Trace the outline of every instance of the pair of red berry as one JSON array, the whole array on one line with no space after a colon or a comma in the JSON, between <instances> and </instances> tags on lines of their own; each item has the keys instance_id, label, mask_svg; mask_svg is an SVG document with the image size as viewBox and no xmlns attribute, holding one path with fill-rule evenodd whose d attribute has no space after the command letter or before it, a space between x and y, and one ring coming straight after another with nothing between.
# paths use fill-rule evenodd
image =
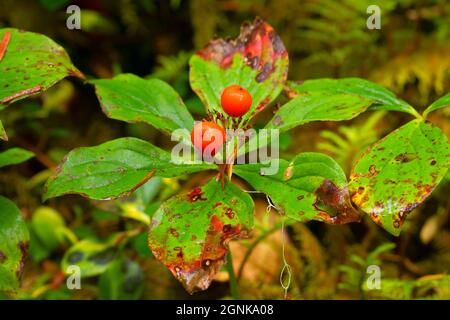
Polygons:
<instances>
[{"instance_id":1,"label":"pair of red berry","mask_svg":"<svg viewBox=\"0 0 450 320\"><path fill-rule=\"evenodd\" d=\"M191 133L191 140L195 147L203 153L207 147L211 156L214 156L226 140L226 135L224 130L221 126L214 122L208 121L202 121L195 125ZM232 85L224 89L221 96L221 105L226 114L232 117L240 117L247 113L252 103L252 97L248 91L238 85Z\"/></svg>"}]
</instances>

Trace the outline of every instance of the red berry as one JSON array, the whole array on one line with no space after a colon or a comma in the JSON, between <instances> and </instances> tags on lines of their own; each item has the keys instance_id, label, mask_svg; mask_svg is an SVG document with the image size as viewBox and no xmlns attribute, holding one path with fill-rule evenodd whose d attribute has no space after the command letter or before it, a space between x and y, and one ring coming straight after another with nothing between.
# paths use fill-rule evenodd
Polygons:
<instances>
[{"instance_id":1,"label":"red berry","mask_svg":"<svg viewBox=\"0 0 450 320\"><path fill-rule=\"evenodd\" d=\"M200 151L204 157L214 156L220 149L223 144L226 140L226 135L224 129L215 122L210 122L205 121L196 123L191 133L191 140L195 147Z\"/></svg>"},{"instance_id":2,"label":"red berry","mask_svg":"<svg viewBox=\"0 0 450 320\"><path fill-rule=\"evenodd\" d=\"M234 117L240 117L249 111L252 102L252 98L249 92L245 89L238 85L231 85L223 90L221 97L221 104L223 109L229 116Z\"/></svg>"}]
</instances>

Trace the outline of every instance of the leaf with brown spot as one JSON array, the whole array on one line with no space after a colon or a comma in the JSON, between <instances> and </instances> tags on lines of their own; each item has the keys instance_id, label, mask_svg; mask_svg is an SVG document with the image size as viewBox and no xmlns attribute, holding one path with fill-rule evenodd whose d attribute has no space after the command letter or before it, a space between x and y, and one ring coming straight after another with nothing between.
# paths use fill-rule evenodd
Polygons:
<instances>
[{"instance_id":1,"label":"leaf with brown spot","mask_svg":"<svg viewBox=\"0 0 450 320\"><path fill-rule=\"evenodd\" d=\"M221 183L214 178L204 186L195 188L193 191L175 196L164 202L153 216L149 232L149 246L156 258L162 262L183 285L190 294L200 290L207 290L214 276L225 262L228 249L228 242L233 239L238 239L246 236L253 226L254 205L251 197L232 183L227 182L223 189Z\"/></svg>"},{"instance_id":2,"label":"leaf with brown spot","mask_svg":"<svg viewBox=\"0 0 450 320\"><path fill-rule=\"evenodd\" d=\"M17 289L23 270L27 258L29 238L29 232L19 210L15 204L7 198L0 196L0 291L7 291Z\"/></svg>"},{"instance_id":3,"label":"leaf with brown spot","mask_svg":"<svg viewBox=\"0 0 450 320\"><path fill-rule=\"evenodd\" d=\"M350 179L349 188L354 203L365 212L378 224L393 235L399 235L407 214L426 199L445 175L450 165L450 148L446 136L440 129L420 120L415 120L408 123L391 133L368 149L353 167Z\"/></svg>"},{"instance_id":4,"label":"leaf with brown spot","mask_svg":"<svg viewBox=\"0 0 450 320\"><path fill-rule=\"evenodd\" d=\"M11 28L0 29L0 70L0 110L10 103L41 92L46 90L62 79L68 76L73 76L84 78L84 76L72 63L68 55L64 49L49 38L43 35L30 32L26 32Z\"/></svg>"},{"instance_id":5,"label":"leaf with brown spot","mask_svg":"<svg viewBox=\"0 0 450 320\"><path fill-rule=\"evenodd\" d=\"M201 163L197 164L172 164L170 153L142 140L135 138L120 138L92 147L85 147L72 150L61 163L53 176L47 181L44 194L44 200L66 194L80 194L92 199L99 200L114 198L128 195L144 184L154 175L165 177L172 177L204 170L217 168L212 164Z\"/></svg>"},{"instance_id":6,"label":"leaf with brown spot","mask_svg":"<svg viewBox=\"0 0 450 320\"><path fill-rule=\"evenodd\" d=\"M220 102L220 97L224 88L233 84L241 85L251 93L253 102L249 112L243 116L243 120L248 119L261 110L277 97L282 90L288 71L288 53L283 43L272 27L264 21L258 18L251 24L244 24L241 28L241 33L235 40L214 39L190 59L190 80L191 86L203 102L208 112L223 114Z\"/></svg>"},{"instance_id":7,"label":"leaf with brown spot","mask_svg":"<svg viewBox=\"0 0 450 320\"><path fill-rule=\"evenodd\" d=\"M359 220L359 213L352 207L347 187L347 181L344 173L339 165L331 158L323 154L307 152L298 155L290 162L280 159L278 163L278 171L274 174L268 174L267 165L258 164L236 165L233 171L248 182L257 190L266 193L277 207L289 217L302 222L314 219L334 224L340 224ZM274 162L271 167L276 167Z\"/></svg>"}]
</instances>

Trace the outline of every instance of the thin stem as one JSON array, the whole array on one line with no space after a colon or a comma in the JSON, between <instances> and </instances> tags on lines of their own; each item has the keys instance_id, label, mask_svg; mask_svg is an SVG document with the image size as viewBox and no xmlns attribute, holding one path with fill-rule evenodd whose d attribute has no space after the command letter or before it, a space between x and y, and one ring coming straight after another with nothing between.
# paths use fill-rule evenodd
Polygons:
<instances>
[{"instance_id":1,"label":"thin stem","mask_svg":"<svg viewBox=\"0 0 450 320\"><path fill-rule=\"evenodd\" d=\"M226 266L229 276L230 291L232 296L234 300L240 300L240 297L238 285L236 278L236 276L233 268L231 251L229 251L227 255L227 262Z\"/></svg>"},{"instance_id":2,"label":"thin stem","mask_svg":"<svg viewBox=\"0 0 450 320\"><path fill-rule=\"evenodd\" d=\"M216 181L220 181L221 183L223 189L224 187L225 181L224 179L226 167L226 164L219 164L219 171L216 177Z\"/></svg>"},{"instance_id":3,"label":"thin stem","mask_svg":"<svg viewBox=\"0 0 450 320\"><path fill-rule=\"evenodd\" d=\"M13 138L17 144L18 145L33 152L35 155L36 159L49 169L53 169L58 165L44 153L39 149L35 147L27 142L17 137Z\"/></svg>"},{"instance_id":4,"label":"thin stem","mask_svg":"<svg viewBox=\"0 0 450 320\"><path fill-rule=\"evenodd\" d=\"M417 118L417 119L425 121L428 114L427 112L424 112L422 116L420 113L418 113L413 107L413 111L409 114L411 114Z\"/></svg>"}]
</instances>

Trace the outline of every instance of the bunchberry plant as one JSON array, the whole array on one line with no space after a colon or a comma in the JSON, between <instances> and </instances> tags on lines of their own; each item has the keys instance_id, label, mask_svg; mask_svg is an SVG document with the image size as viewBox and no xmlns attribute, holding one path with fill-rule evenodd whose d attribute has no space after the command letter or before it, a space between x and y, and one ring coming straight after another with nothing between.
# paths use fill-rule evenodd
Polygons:
<instances>
[{"instance_id":1,"label":"bunchberry plant","mask_svg":"<svg viewBox=\"0 0 450 320\"><path fill-rule=\"evenodd\" d=\"M450 105L450 94L435 101L421 115L410 105L379 85L357 78L307 80L303 82L288 81L288 53L282 41L270 25L257 18L253 23L243 25L240 35L234 40L214 39L190 58L190 84L205 106L208 118L196 124L178 94L166 83L157 79L147 80L132 74L122 74L110 79L91 79L86 82L93 86L103 111L110 118L130 122L145 122L169 135L180 128L188 133L184 143L194 145L197 155L212 145L212 157L220 156L219 148L233 141L224 135L225 129L247 129L252 127L252 117L267 108L283 90L290 100L279 108L264 128L283 132L312 121L339 121L351 119L366 111L383 110L402 112L411 115L413 119L368 148L354 165L348 178L335 160L324 154L313 152L300 153L291 159L274 159L279 166L276 174L266 174L264 163L234 164L237 156L253 151L248 140L237 146L225 163L217 163L206 158L200 163L173 163L169 152L137 138L121 138L91 147L82 147L69 152L47 183L43 200L68 194L79 194L94 200L106 200L129 195L153 177L174 177L206 170L217 170L218 174L207 183L165 201L152 217L147 242L155 257L163 263L190 293L208 288L214 275L225 263L229 241L249 236L253 225L254 206L252 197L229 179L235 174L248 182L254 189L267 195L280 213L297 222L316 220L332 224L358 222L364 213L392 235L399 235L408 214L428 197L447 172L450 162L449 144L444 133L426 120L428 113ZM13 102L43 91L67 75L85 79L84 75L73 66L64 50L51 40L41 35L12 29L1 29L0 34L0 109ZM205 136L210 130L218 131L222 141ZM0 275L5 263L0 253ZM9 235L0 231L0 242ZM0 230L5 229L5 223L1 219ZM16 262L20 263L20 254L15 254ZM12 273L17 270L6 265Z\"/></svg>"}]
</instances>

